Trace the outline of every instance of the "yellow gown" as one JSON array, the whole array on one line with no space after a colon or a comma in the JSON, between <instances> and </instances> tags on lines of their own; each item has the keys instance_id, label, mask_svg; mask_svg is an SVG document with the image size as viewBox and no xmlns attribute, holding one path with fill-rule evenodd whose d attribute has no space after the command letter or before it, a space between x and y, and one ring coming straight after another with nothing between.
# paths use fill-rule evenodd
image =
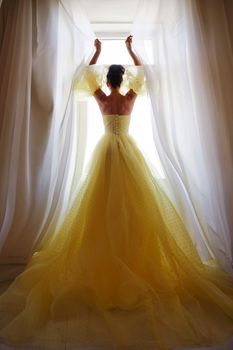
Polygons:
<instances>
[{"instance_id":1,"label":"yellow gown","mask_svg":"<svg viewBox=\"0 0 233 350\"><path fill-rule=\"evenodd\" d=\"M149 168L141 152L133 138L128 133L131 115L103 115L105 131L92 154L88 173L77 196L58 231L48 237L40 249L33 254L25 269L0 297L0 337L2 342L21 349L76 349L95 346L99 349L164 350L186 347L222 344L229 340L233 333L233 277L219 268L203 264L188 234L181 219L169 199L153 177ZM86 85L91 93L101 84L95 76L87 78L90 72L79 81L78 87ZM131 87L140 92L140 81L138 77L131 81Z\"/></svg>"}]
</instances>

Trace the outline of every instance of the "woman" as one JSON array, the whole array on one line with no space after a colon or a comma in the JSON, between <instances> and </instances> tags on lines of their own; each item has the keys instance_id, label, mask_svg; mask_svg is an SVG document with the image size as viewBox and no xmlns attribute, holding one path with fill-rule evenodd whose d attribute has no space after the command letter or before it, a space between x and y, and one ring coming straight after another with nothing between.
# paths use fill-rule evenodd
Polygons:
<instances>
[{"instance_id":1,"label":"woman","mask_svg":"<svg viewBox=\"0 0 233 350\"><path fill-rule=\"evenodd\" d=\"M107 85L111 92L108 96L99 88L94 92L94 96L96 100L103 115L115 114L120 115L130 115L132 111L135 100L137 96L133 89L130 89L124 96L120 94L119 90L121 84L123 80L123 75L125 71L124 67L120 65L111 65L107 77ZM140 66L141 64L139 60L135 54L132 49L132 36L129 36L126 40L126 47L136 66ZM96 38L95 43L96 51L94 55L89 64L91 65L96 63L101 51L101 42Z\"/></svg>"},{"instance_id":2,"label":"woman","mask_svg":"<svg viewBox=\"0 0 233 350\"><path fill-rule=\"evenodd\" d=\"M128 133L130 117L136 97L143 91L144 82L140 62L132 50L132 36L126 38L126 46L138 70L134 78L128 78L129 91L123 96L120 91L124 76L127 73L122 65L110 65L107 76L107 85L111 92L107 96L102 90L102 81L94 66L101 51L101 44L99 40L95 41L96 51L82 77L76 85L76 89L83 89L94 96L101 110L105 129L105 133L94 150L89 166L88 173L74 202L58 232L48 235L40 250L34 253L24 272L20 274L0 298L0 335L3 342L32 349L39 346L43 349L77 349L78 345L99 346L103 349L157 349L162 350L201 345L216 345L228 340L233 334L233 277L220 269L203 264L193 243L181 219L169 199L157 183L134 140Z\"/></svg>"}]
</instances>

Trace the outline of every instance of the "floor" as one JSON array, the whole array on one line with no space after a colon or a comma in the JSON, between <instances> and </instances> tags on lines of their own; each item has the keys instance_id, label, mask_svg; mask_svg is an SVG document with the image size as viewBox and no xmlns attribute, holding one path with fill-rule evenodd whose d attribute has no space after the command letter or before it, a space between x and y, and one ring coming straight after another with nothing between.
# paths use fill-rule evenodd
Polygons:
<instances>
[{"instance_id":1,"label":"floor","mask_svg":"<svg viewBox=\"0 0 233 350\"><path fill-rule=\"evenodd\" d=\"M173 349L176 350L210 350L208 349L215 350L233 350L233 339L232 337L231 341L223 346L219 347L206 347L196 348L198 347L192 348L185 348ZM10 282L0 282L0 294L8 287L9 283ZM5 345L1 345L0 343L0 350L16 350L16 348L9 347ZM78 348L75 350L102 350L98 347L99 348L88 348L84 347L86 348ZM47 350L45 349L40 349L43 350ZM111 350L113 349L109 349L107 350ZM103 349L106 350L106 349L107 348Z\"/></svg>"}]
</instances>

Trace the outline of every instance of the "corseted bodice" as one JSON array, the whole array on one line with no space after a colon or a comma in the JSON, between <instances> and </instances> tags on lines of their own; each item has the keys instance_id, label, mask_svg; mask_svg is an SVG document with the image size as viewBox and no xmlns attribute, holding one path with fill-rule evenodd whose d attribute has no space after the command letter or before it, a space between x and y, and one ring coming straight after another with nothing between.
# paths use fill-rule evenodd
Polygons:
<instances>
[{"instance_id":1,"label":"corseted bodice","mask_svg":"<svg viewBox=\"0 0 233 350\"><path fill-rule=\"evenodd\" d=\"M109 115L102 115L105 128L105 133L111 133L117 136L119 136L122 134L128 134L129 125L130 121L130 115L124 115L113 114Z\"/></svg>"}]
</instances>

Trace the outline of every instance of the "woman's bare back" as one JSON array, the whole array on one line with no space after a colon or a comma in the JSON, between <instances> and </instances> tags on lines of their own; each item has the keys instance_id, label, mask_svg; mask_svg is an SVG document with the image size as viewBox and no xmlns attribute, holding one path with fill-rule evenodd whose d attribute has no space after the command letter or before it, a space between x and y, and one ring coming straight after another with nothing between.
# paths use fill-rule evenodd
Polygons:
<instances>
[{"instance_id":1,"label":"woman's bare back","mask_svg":"<svg viewBox=\"0 0 233 350\"><path fill-rule=\"evenodd\" d=\"M109 95L107 95L100 89L99 89L95 92L94 96L99 106L100 110L103 115L109 115L113 114L124 115L130 115L133 109L134 103L136 99L137 95L132 89L128 91L126 95L122 95L117 91L114 92Z\"/></svg>"}]
</instances>

